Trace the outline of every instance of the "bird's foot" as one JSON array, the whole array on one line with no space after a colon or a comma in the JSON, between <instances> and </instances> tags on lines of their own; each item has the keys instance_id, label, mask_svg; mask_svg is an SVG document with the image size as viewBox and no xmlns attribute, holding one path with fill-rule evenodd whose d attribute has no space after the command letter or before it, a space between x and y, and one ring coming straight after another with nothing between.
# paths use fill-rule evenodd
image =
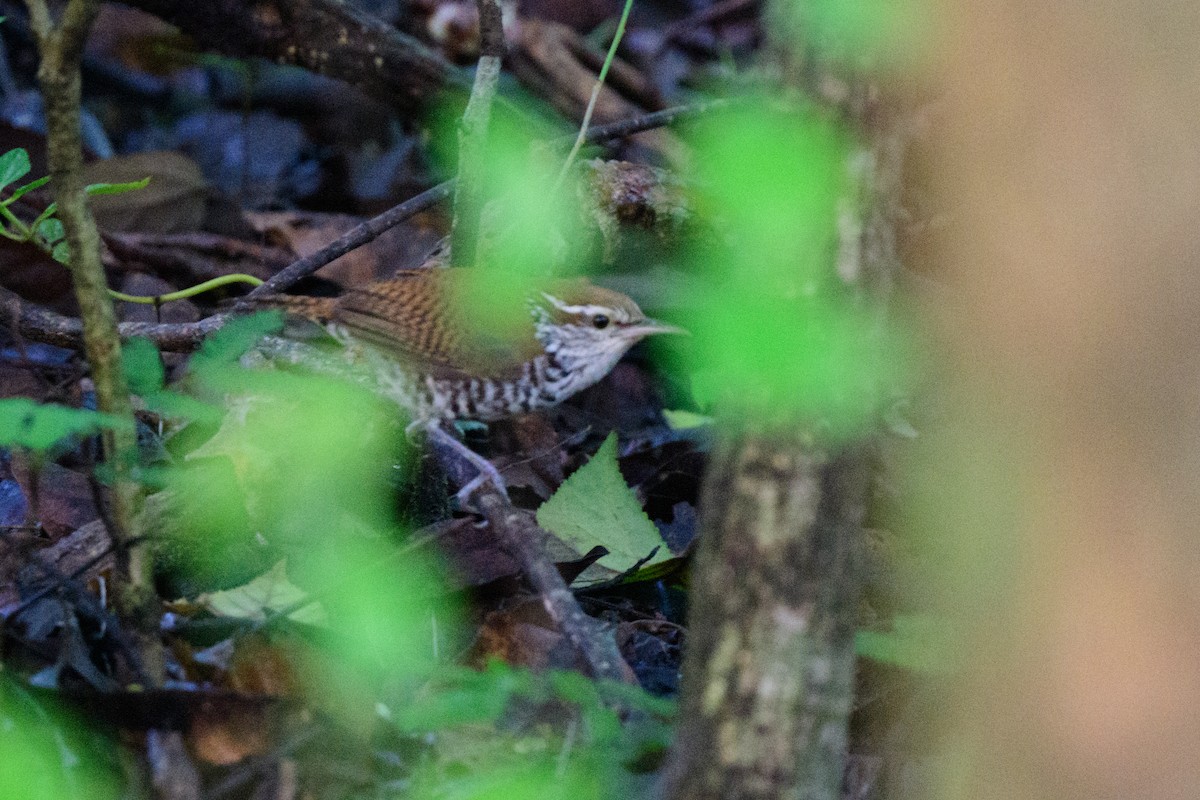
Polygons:
<instances>
[{"instance_id":1,"label":"bird's foot","mask_svg":"<svg viewBox=\"0 0 1200 800\"><path fill-rule=\"evenodd\" d=\"M456 437L447 431L436 421L421 423L431 445L434 449L439 461L453 482L461 487L455 496L461 508L471 507L471 498L483 485L489 482L502 494L507 495L506 484L500 474L492 463L470 449ZM476 474L468 480L466 475L465 464L474 468ZM410 429L419 423L413 423Z\"/></svg>"}]
</instances>

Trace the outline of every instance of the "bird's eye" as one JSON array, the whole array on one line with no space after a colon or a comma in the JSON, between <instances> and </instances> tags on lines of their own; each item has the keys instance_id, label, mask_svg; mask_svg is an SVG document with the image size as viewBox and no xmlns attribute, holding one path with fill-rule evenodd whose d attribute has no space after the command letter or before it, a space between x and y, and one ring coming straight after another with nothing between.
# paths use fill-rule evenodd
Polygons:
<instances>
[{"instance_id":1,"label":"bird's eye","mask_svg":"<svg viewBox=\"0 0 1200 800\"><path fill-rule=\"evenodd\" d=\"M606 315L598 314L592 318L592 323L596 329L604 329L609 325L610 321Z\"/></svg>"}]
</instances>

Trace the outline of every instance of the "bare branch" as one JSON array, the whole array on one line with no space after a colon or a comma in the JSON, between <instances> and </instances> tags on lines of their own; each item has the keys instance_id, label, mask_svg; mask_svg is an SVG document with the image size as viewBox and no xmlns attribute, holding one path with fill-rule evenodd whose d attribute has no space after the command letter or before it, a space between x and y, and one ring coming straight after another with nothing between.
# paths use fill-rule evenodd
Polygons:
<instances>
[{"instance_id":1,"label":"bare branch","mask_svg":"<svg viewBox=\"0 0 1200 800\"><path fill-rule=\"evenodd\" d=\"M481 51L471 95L463 116L459 132L458 182L456 186L451 234L451 259L454 266L470 266L474 264L477 250L481 215L485 201L484 192L488 135L492 107L498 83L504 50L504 41L501 12L497 0L477 0L480 28Z\"/></svg>"},{"instance_id":2,"label":"bare branch","mask_svg":"<svg viewBox=\"0 0 1200 800\"><path fill-rule=\"evenodd\" d=\"M599 630L599 623L585 614L553 562L546 554L544 545L549 535L532 521L528 515L513 507L504 495L489 483L484 483L473 498L503 546L517 561L533 588L539 593L546 610L586 663L592 676L598 679L632 683L636 680L621 655L612 634Z\"/></svg>"},{"instance_id":3,"label":"bare branch","mask_svg":"<svg viewBox=\"0 0 1200 800\"><path fill-rule=\"evenodd\" d=\"M261 0L250 5L242 0L128 0L127 4L156 15L178 26L202 46L233 56L262 56L278 63L293 64L351 83L388 103L426 101L448 88L469 90L470 77L423 44L351 4L327 0Z\"/></svg>"},{"instance_id":4,"label":"bare branch","mask_svg":"<svg viewBox=\"0 0 1200 800\"><path fill-rule=\"evenodd\" d=\"M337 258L377 238L388 230L449 196L454 184L453 180L438 185L392 208L352 229L327 246L295 262L249 293L248 297L252 298L283 291Z\"/></svg>"}]
</instances>

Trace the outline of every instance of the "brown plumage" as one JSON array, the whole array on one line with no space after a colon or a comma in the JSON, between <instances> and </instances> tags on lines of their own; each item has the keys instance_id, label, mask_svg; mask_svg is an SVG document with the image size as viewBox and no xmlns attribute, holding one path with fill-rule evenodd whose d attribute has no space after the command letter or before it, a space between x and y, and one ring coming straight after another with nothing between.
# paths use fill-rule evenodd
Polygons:
<instances>
[{"instance_id":1,"label":"brown plumage","mask_svg":"<svg viewBox=\"0 0 1200 800\"><path fill-rule=\"evenodd\" d=\"M323 324L337 337L366 343L398 366L392 396L419 416L492 418L557 403L603 377L626 350L646 335L680 330L648 319L629 297L580 279L549 281L512 300L525 306L509 317L519 323L501 334L489 328L490 320L469 319L462 300L480 273L462 269L424 269L398 272L393 278L352 289L336 299L278 295L261 298L258 304L282 308L290 314Z\"/></svg>"}]
</instances>

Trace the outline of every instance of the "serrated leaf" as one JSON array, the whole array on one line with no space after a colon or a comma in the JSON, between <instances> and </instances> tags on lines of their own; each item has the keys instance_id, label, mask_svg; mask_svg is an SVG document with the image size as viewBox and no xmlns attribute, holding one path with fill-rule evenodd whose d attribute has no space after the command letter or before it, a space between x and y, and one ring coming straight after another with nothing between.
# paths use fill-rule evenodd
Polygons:
<instances>
[{"instance_id":1,"label":"serrated leaf","mask_svg":"<svg viewBox=\"0 0 1200 800\"><path fill-rule=\"evenodd\" d=\"M648 564L661 562L672 557L668 547L626 483L617 466L615 434L610 434L592 459L565 481L555 494L538 508L537 522L583 554L598 544L610 552L597 563L622 573L659 548Z\"/></svg>"},{"instance_id":2,"label":"serrated leaf","mask_svg":"<svg viewBox=\"0 0 1200 800\"><path fill-rule=\"evenodd\" d=\"M128 427L129 423L121 418L86 409L77 409L55 404L39 404L25 398L0 400L0 446L18 446L36 450L45 450L64 438L74 435L90 435L105 427Z\"/></svg>"},{"instance_id":3,"label":"serrated leaf","mask_svg":"<svg viewBox=\"0 0 1200 800\"><path fill-rule=\"evenodd\" d=\"M288 579L286 572L286 562L281 560L266 573L239 587L227 590L204 594L197 598L197 602L215 615L230 618L263 621L270 615L295 608L287 617L293 621L314 625L325 624L326 617L323 607L315 601L296 608L308 595Z\"/></svg>"},{"instance_id":4,"label":"serrated leaf","mask_svg":"<svg viewBox=\"0 0 1200 800\"><path fill-rule=\"evenodd\" d=\"M30 171L31 165L27 150L21 148L16 148L0 155L0 189L23 177Z\"/></svg>"}]
</instances>

